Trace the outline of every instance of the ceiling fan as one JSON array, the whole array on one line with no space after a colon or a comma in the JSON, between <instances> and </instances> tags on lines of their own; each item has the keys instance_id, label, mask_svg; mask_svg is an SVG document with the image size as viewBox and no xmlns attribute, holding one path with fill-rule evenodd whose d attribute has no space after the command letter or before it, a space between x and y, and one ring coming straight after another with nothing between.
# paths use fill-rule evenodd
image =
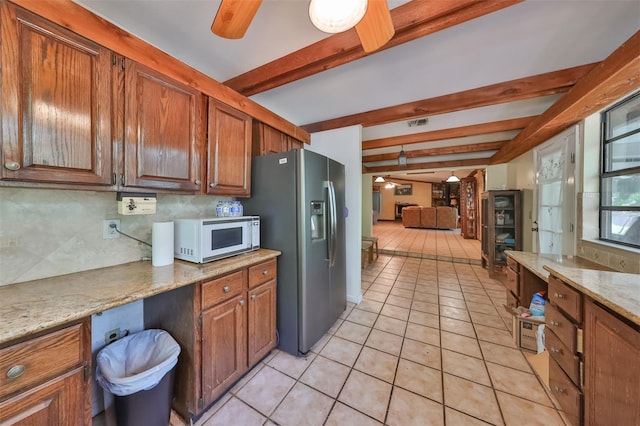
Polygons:
<instances>
[{"instance_id":1,"label":"ceiling fan","mask_svg":"<svg viewBox=\"0 0 640 426\"><path fill-rule=\"evenodd\" d=\"M321 30L327 32L342 32L353 27L353 24L346 24L351 26L331 29L324 26L318 26L315 21L321 13L320 8L325 7L338 6L342 7L351 2L357 10L364 14L355 17L355 29L365 52L370 53L380 48L392 38L395 32L389 9L385 0L310 0L310 14L315 25ZM222 0L212 25L211 29L214 34L225 38L238 39L243 37L263 0Z\"/></svg>"}]
</instances>

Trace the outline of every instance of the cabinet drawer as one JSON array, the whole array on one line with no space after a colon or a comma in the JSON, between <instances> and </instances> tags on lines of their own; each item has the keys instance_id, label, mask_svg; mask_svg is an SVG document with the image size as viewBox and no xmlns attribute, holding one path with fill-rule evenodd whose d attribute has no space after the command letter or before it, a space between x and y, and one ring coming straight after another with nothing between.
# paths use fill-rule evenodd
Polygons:
<instances>
[{"instance_id":1,"label":"cabinet drawer","mask_svg":"<svg viewBox=\"0 0 640 426\"><path fill-rule=\"evenodd\" d=\"M276 278L276 260L274 260L262 263L263 264L256 265L249 268L249 289L268 281Z\"/></svg>"},{"instance_id":2,"label":"cabinet drawer","mask_svg":"<svg viewBox=\"0 0 640 426\"><path fill-rule=\"evenodd\" d=\"M202 309L206 309L241 293L245 289L246 275L246 270L243 270L236 272L203 284L202 285Z\"/></svg>"},{"instance_id":3,"label":"cabinet drawer","mask_svg":"<svg viewBox=\"0 0 640 426\"><path fill-rule=\"evenodd\" d=\"M519 263L515 260L508 256L507 257L507 266L517 273L519 272Z\"/></svg>"},{"instance_id":4,"label":"cabinet drawer","mask_svg":"<svg viewBox=\"0 0 640 426\"><path fill-rule=\"evenodd\" d=\"M574 385L564 373L557 363L551 358L549 361L549 382L551 393L555 397L570 423L576 426L580 425L582 401L582 394L578 388Z\"/></svg>"},{"instance_id":5,"label":"cabinet drawer","mask_svg":"<svg viewBox=\"0 0 640 426\"><path fill-rule=\"evenodd\" d=\"M553 331L558 339L574 354L577 352L577 326L552 305L548 304L545 309L546 326Z\"/></svg>"},{"instance_id":6,"label":"cabinet drawer","mask_svg":"<svg viewBox=\"0 0 640 426\"><path fill-rule=\"evenodd\" d=\"M553 331L549 330L545 335L545 340L546 346L551 356L559 365L573 382L576 386L580 387L580 362L578 357L567 348L567 346L563 344Z\"/></svg>"},{"instance_id":7,"label":"cabinet drawer","mask_svg":"<svg viewBox=\"0 0 640 426\"><path fill-rule=\"evenodd\" d=\"M507 267L507 278L505 282L505 286L515 295L518 296L518 290L519 274L509 267L508 269Z\"/></svg>"},{"instance_id":8,"label":"cabinet drawer","mask_svg":"<svg viewBox=\"0 0 640 426\"><path fill-rule=\"evenodd\" d=\"M43 382L64 373L69 370L80 365L83 361L83 351L81 335L82 323L37 338L14 345L0 350L0 399L18 390L25 389Z\"/></svg>"},{"instance_id":9,"label":"cabinet drawer","mask_svg":"<svg viewBox=\"0 0 640 426\"><path fill-rule=\"evenodd\" d=\"M548 295L549 300L563 311L577 323L581 323L582 319L582 302L580 293L575 290L553 276L549 276Z\"/></svg>"}]
</instances>

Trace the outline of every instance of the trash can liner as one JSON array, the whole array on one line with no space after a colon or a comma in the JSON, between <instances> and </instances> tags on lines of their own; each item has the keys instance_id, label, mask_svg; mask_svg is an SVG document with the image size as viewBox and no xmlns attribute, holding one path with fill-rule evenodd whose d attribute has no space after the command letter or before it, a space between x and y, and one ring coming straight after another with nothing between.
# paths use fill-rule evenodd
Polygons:
<instances>
[{"instance_id":1,"label":"trash can liner","mask_svg":"<svg viewBox=\"0 0 640 426\"><path fill-rule=\"evenodd\" d=\"M177 363L180 347L170 334L163 330L149 329L125 337L114 342L103 348L97 355L97 361L96 378L99 384L106 390L117 396L130 395L138 391L152 389L158 384L165 374L171 370Z\"/></svg>"}]
</instances>

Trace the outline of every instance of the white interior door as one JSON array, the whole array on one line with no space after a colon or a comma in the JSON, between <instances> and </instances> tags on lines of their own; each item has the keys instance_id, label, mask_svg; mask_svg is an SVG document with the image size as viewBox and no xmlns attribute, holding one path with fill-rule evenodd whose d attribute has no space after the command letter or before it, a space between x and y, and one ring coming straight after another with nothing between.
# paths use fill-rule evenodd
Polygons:
<instances>
[{"instance_id":1,"label":"white interior door","mask_svg":"<svg viewBox=\"0 0 640 426\"><path fill-rule=\"evenodd\" d=\"M537 228L537 238L534 238L534 250L540 253L560 255L575 255L575 155L578 126L573 126L534 150L534 157L537 183L534 198L536 205L534 209L534 229Z\"/></svg>"}]
</instances>

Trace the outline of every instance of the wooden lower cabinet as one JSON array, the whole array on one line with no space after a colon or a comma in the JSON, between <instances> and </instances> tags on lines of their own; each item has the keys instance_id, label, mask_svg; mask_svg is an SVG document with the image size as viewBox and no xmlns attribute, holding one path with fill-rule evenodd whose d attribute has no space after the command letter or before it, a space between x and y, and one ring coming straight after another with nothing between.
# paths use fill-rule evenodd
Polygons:
<instances>
[{"instance_id":1,"label":"wooden lower cabinet","mask_svg":"<svg viewBox=\"0 0 640 426\"><path fill-rule=\"evenodd\" d=\"M85 386L84 373L83 366L34 388L4 402L0 403L0 424L5 425L76 425L89 424L84 415Z\"/></svg>"},{"instance_id":2,"label":"wooden lower cabinet","mask_svg":"<svg viewBox=\"0 0 640 426\"><path fill-rule=\"evenodd\" d=\"M254 365L274 348L276 344L276 336L275 332L276 326L276 281L272 280L250 291L248 301L248 359L250 365Z\"/></svg>"},{"instance_id":3,"label":"wooden lower cabinet","mask_svg":"<svg viewBox=\"0 0 640 426\"><path fill-rule=\"evenodd\" d=\"M2 372L0 379L0 425L84 425L91 424L91 386L89 382L91 367L91 339L90 322L86 320L80 323L12 344L0 349L0 368Z\"/></svg>"},{"instance_id":4,"label":"wooden lower cabinet","mask_svg":"<svg viewBox=\"0 0 640 426\"><path fill-rule=\"evenodd\" d=\"M637 366L640 359L640 331L602 308L592 301L586 301L585 306L585 351L584 392L585 396L584 407L584 421L586 425L634 425L640 423L640 371Z\"/></svg>"},{"instance_id":5,"label":"wooden lower cabinet","mask_svg":"<svg viewBox=\"0 0 640 426\"><path fill-rule=\"evenodd\" d=\"M240 295L202 313L202 363L203 405L208 406L247 371L247 328L246 324L247 308L244 295Z\"/></svg>"},{"instance_id":6,"label":"wooden lower cabinet","mask_svg":"<svg viewBox=\"0 0 640 426\"><path fill-rule=\"evenodd\" d=\"M219 397L276 346L276 295L276 259L245 268L206 282L184 287L146 299L144 305L145 328L159 328L168 331L181 346L181 352L176 369L173 407L185 420L196 419Z\"/></svg>"}]
</instances>

